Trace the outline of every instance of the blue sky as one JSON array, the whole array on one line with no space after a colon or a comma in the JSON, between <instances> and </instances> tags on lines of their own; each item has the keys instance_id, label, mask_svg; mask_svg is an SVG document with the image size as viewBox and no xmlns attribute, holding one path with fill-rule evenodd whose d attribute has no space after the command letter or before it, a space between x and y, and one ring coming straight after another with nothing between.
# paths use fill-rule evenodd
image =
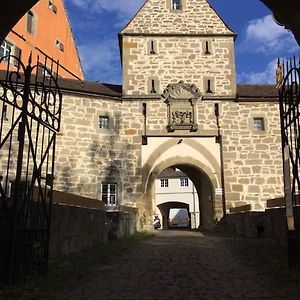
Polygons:
<instances>
[{"instance_id":1,"label":"blue sky","mask_svg":"<svg viewBox=\"0 0 300 300\"><path fill-rule=\"evenodd\" d=\"M235 45L237 77L238 83L262 84L274 82L276 63L278 57L289 57L299 52L299 48L292 34L276 24L273 19L270 11L264 6L260 0L209 0L210 3L225 21L238 35ZM65 0L74 35L80 55L86 79L101 82L121 84L121 70L117 35L144 2L144 0Z\"/></svg>"}]
</instances>

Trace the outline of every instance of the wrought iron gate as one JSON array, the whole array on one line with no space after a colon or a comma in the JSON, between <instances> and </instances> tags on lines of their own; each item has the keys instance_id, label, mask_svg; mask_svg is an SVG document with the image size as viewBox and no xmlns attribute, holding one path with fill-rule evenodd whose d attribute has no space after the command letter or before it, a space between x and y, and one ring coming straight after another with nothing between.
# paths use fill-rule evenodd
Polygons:
<instances>
[{"instance_id":1,"label":"wrought iron gate","mask_svg":"<svg viewBox=\"0 0 300 300\"><path fill-rule=\"evenodd\" d=\"M48 59L41 63L38 58L36 64L32 67L30 58L27 67L22 63L20 59L11 55L0 58L0 63L7 63L7 69L0 80L0 215L0 282L13 282L20 281L37 274L45 273L47 269L53 184L54 174L55 148L56 134L60 128L62 96L57 82L58 64Z\"/></svg>"},{"instance_id":2,"label":"wrought iron gate","mask_svg":"<svg viewBox=\"0 0 300 300\"><path fill-rule=\"evenodd\" d=\"M284 62L278 64L277 77L280 86L279 94L281 126L282 146L283 159L284 163L284 181L285 199L288 234L288 247L289 265L300 268L300 200L299 196L300 188L300 178L299 174L300 160L300 85L300 65L298 60L294 56L294 59Z\"/></svg>"}]
</instances>

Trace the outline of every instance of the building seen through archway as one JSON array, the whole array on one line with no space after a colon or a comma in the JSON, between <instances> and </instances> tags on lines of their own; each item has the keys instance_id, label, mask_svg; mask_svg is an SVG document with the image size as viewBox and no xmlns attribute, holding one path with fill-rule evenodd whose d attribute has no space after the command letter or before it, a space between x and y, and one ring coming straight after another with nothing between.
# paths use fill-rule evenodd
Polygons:
<instances>
[{"instance_id":1,"label":"building seen through archway","mask_svg":"<svg viewBox=\"0 0 300 300\"><path fill-rule=\"evenodd\" d=\"M176 168L169 168L164 170L161 174L159 174L155 182L155 215L158 215L160 219L162 224L162 228L165 229L169 227L170 215L170 209L186 209L188 213L189 217L189 225L184 227L194 228L198 228L200 224L200 215L198 195L194 185L192 181L188 177L185 173Z\"/></svg>"},{"instance_id":2,"label":"building seen through archway","mask_svg":"<svg viewBox=\"0 0 300 300\"><path fill-rule=\"evenodd\" d=\"M213 196L214 192L212 183L204 172L192 166L178 165L163 170L157 177L155 181L155 199L153 206L154 214L159 216L163 230L173 227L183 227L195 229L211 225L215 214ZM172 224L172 219L177 209L179 216L181 212L180 210L186 210L189 217L189 223L177 224ZM187 174L181 171L180 169L186 170ZM185 218L185 214L183 214L183 218ZM194 179L195 183L190 178Z\"/></svg>"}]
</instances>

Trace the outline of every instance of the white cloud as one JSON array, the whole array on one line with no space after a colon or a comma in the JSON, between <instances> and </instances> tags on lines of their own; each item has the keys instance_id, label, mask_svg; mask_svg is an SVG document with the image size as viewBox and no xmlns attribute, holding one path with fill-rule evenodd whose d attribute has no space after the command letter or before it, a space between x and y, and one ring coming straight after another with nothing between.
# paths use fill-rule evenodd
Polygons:
<instances>
[{"instance_id":1,"label":"white cloud","mask_svg":"<svg viewBox=\"0 0 300 300\"><path fill-rule=\"evenodd\" d=\"M141 6L143 4L144 0L92 0L67 0L71 3L91 13L97 13L105 11L112 12L116 12L118 15L118 17L128 19L134 16L134 15Z\"/></svg>"},{"instance_id":2,"label":"white cloud","mask_svg":"<svg viewBox=\"0 0 300 300\"><path fill-rule=\"evenodd\" d=\"M287 32L282 26L278 26L274 21L273 17L270 15L268 15L260 19L256 19L249 21L249 23L247 29L247 38L249 38L259 40L264 42L268 42L281 37L287 34Z\"/></svg>"},{"instance_id":3,"label":"white cloud","mask_svg":"<svg viewBox=\"0 0 300 300\"><path fill-rule=\"evenodd\" d=\"M258 84L275 84L275 77L277 65L277 59L275 59L268 63L268 64L264 70L260 72L256 72L244 73L238 75L238 81L239 83Z\"/></svg>"},{"instance_id":4,"label":"white cloud","mask_svg":"<svg viewBox=\"0 0 300 300\"><path fill-rule=\"evenodd\" d=\"M84 71L88 75L87 79L99 80L100 82L104 82L115 83L119 84L121 79L120 61L119 57L120 57L117 40L106 40L102 42L98 43L84 44L78 46L79 51Z\"/></svg>"},{"instance_id":5,"label":"white cloud","mask_svg":"<svg viewBox=\"0 0 300 300\"><path fill-rule=\"evenodd\" d=\"M272 16L268 15L262 18L249 21L246 31L246 37L240 46L240 50L267 54L285 52L293 52L297 50L298 46L295 40L293 35L283 27L276 24Z\"/></svg>"}]
</instances>

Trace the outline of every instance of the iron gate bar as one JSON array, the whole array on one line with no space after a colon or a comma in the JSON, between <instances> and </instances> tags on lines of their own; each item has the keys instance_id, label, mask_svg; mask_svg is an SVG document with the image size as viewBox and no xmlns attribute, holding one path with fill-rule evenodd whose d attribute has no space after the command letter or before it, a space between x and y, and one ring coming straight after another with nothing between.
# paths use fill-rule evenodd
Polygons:
<instances>
[{"instance_id":1,"label":"iron gate bar","mask_svg":"<svg viewBox=\"0 0 300 300\"><path fill-rule=\"evenodd\" d=\"M300 204L299 200L300 186L300 177L299 173L300 163L300 115L299 111L300 97L300 91L299 87L300 81L300 64L295 57L292 59L282 63L278 60L278 66L282 71L282 80L279 91L280 116L281 126L282 148L283 163L284 183L285 199L287 223L288 235L288 247L289 265L293 266L300 269Z\"/></svg>"},{"instance_id":2,"label":"iron gate bar","mask_svg":"<svg viewBox=\"0 0 300 300\"><path fill-rule=\"evenodd\" d=\"M32 67L30 55L27 67L17 57L9 55L0 59L0 64L3 60L7 60L7 70L5 80L0 80L0 100L2 104L2 110L0 128L0 150L4 153L0 160L0 277L0 281L13 282L25 279L33 275L46 272L48 263L52 198L55 158L56 134L60 128L62 97L58 84L58 63L46 58L43 65L37 57L37 63ZM17 63L17 69L10 70L10 62L13 58ZM11 109L11 122L7 124L8 104Z\"/></svg>"}]
</instances>

